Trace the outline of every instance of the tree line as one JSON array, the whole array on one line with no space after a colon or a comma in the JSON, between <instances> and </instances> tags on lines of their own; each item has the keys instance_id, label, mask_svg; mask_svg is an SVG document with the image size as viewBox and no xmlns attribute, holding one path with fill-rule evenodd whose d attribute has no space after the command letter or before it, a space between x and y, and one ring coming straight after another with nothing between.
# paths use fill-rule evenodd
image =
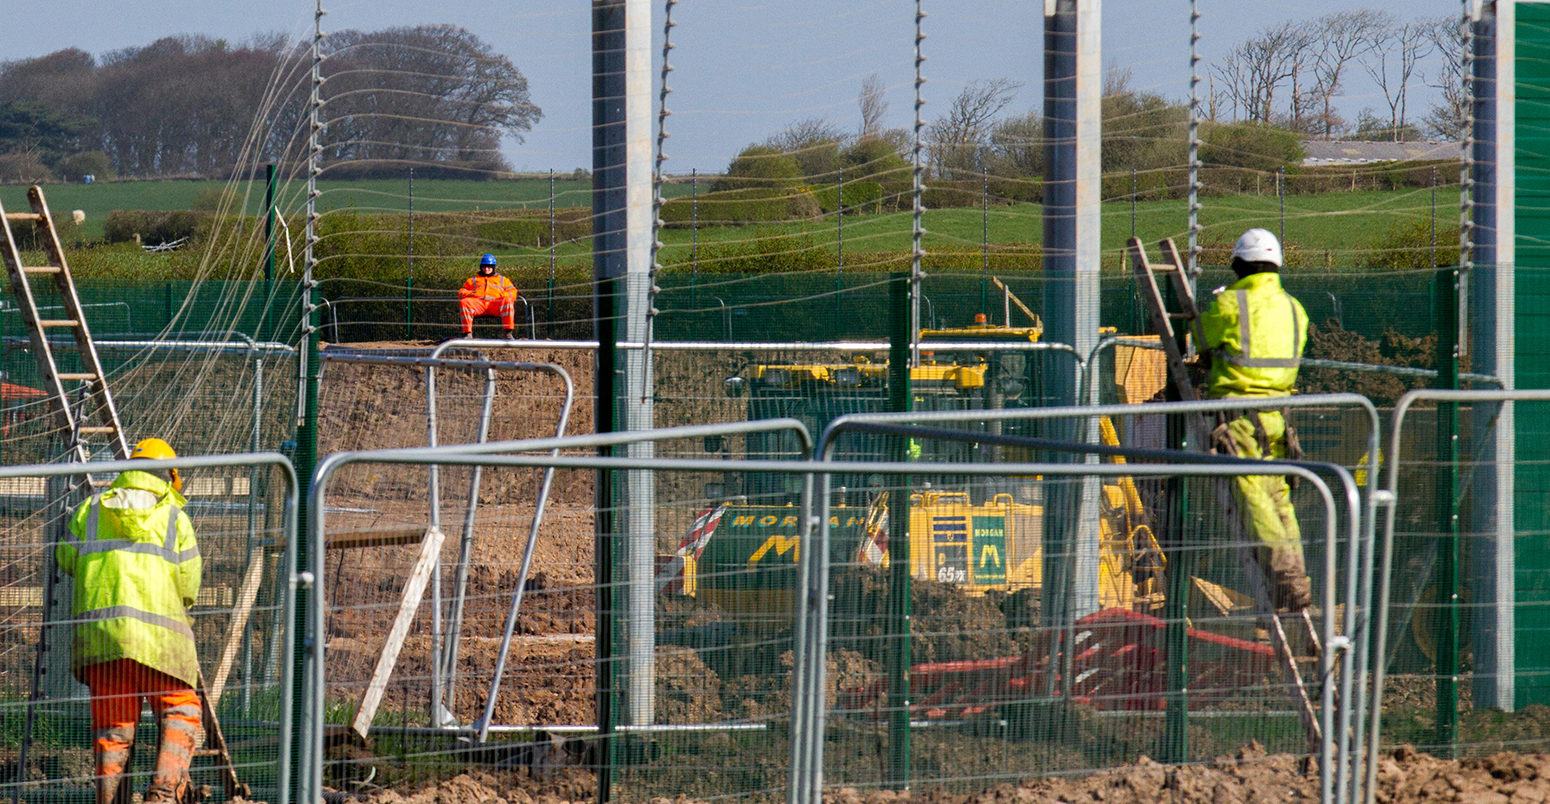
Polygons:
<instances>
[{"instance_id":1,"label":"tree line","mask_svg":"<svg viewBox=\"0 0 1550 804\"><path fill-rule=\"evenodd\" d=\"M1457 15L1405 20L1383 11L1359 9L1331 13L1318 18L1269 26L1234 47L1210 69L1209 118L1225 117L1284 127L1304 135L1330 139L1344 136L1354 139L1415 140L1426 136L1450 141L1462 137L1466 123L1463 72L1466 40ZM1383 106L1359 110L1355 121L1343 118L1334 102L1358 74L1366 76L1377 89ZM1419 84L1436 89L1439 97L1419 118L1411 111L1411 93Z\"/></svg>"},{"instance_id":2,"label":"tree line","mask_svg":"<svg viewBox=\"0 0 1550 804\"><path fill-rule=\"evenodd\" d=\"M40 57L0 63L0 182L77 181L89 174L101 178L198 177L223 178L245 165L275 160L295 167L306 158L312 51L273 34L241 43L184 34L94 57L80 49L66 49ZM427 25L370 31L345 30L325 37L322 52L321 161L328 176L362 176L422 165L426 175L484 176L509 169L499 150L505 137L519 138L542 116L518 67L469 31L454 26Z\"/></svg>"},{"instance_id":3,"label":"tree line","mask_svg":"<svg viewBox=\"0 0 1550 804\"><path fill-rule=\"evenodd\" d=\"M1403 20L1380 10L1346 10L1309 20L1268 26L1233 47L1207 70L1207 91L1200 112L1201 161L1209 167L1238 172L1239 185L1250 172L1271 173L1298 169L1304 139L1402 140L1459 138L1467 125L1463 77L1465 39L1456 17ZM884 176L907 182L912 138L909 131L881 127L887 108L878 75L866 78L857 98L860 126L852 129L823 118L804 119L741 151L712 190L728 190L758 183L780 187L803 181L812 186ZM923 132L923 167L932 182L1036 182L1045 172L1044 122L1039 111L1013 112L1020 83L1004 78L969 81ZM1143 192L1178 192L1186 180L1177 174L1188 164L1188 103L1134 87L1129 71L1111 68L1106 75L1102 103L1102 169L1107 175L1135 173ZM1342 116L1339 101L1363 74L1376 86L1382 109L1363 108L1352 120ZM1436 100L1418 117L1411 102L1417 86L1436 88ZM989 195L1016 197L1017 187Z\"/></svg>"}]
</instances>

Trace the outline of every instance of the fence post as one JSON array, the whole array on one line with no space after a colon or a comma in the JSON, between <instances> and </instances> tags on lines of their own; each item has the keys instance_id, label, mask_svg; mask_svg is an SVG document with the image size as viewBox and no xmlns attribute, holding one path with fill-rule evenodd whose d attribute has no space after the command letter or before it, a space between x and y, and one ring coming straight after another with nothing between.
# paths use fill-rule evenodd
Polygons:
<instances>
[{"instance_id":1,"label":"fence post","mask_svg":"<svg viewBox=\"0 0 1550 804\"><path fill-rule=\"evenodd\" d=\"M1283 250L1285 246L1285 204L1284 181L1284 166L1277 168L1276 179L1276 193L1278 198L1279 208L1279 229L1278 238L1282 245Z\"/></svg>"},{"instance_id":2,"label":"fence post","mask_svg":"<svg viewBox=\"0 0 1550 804\"><path fill-rule=\"evenodd\" d=\"M1445 402L1438 405L1437 444L1438 460L1434 494L1439 501L1437 529L1439 539L1434 584L1438 616L1436 634L1436 742L1443 756L1454 759L1457 755L1459 658L1459 570L1461 562L1459 531L1459 427L1457 403ZM1438 271L1434 276L1435 314L1438 334L1436 359L1438 388L1455 389L1459 388L1459 334L1458 297L1460 272L1456 267Z\"/></svg>"},{"instance_id":3,"label":"fence post","mask_svg":"<svg viewBox=\"0 0 1550 804\"><path fill-rule=\"evenodd\" d=\"M1175 477L1167 480L1166 524L1161 542L1165 552L1166 574L1165 608L1166 678L1167 695L1162 752L1164 762L1176 764L1188 761L1189 683L1188 623L1190 579L1193 570L1192 551L1186 549L1188 540L1186 534L1189 520L1188 483L1183 477ZM1166 421L1166 435L1169 447L1175 449L1202 449L1204 445L1187 444L1187 422L1183 417L1173 416ZM1165 290L1169 309L1175 309L1178 302L1171 282ZM1167 401L1181 400L1178 389L1171 381L1167 386ZM1176 336L1181 349L1187 349L1184 331L1182 327Z\"/></svg>"},{"instance_id":4,"label":"fence post","mask_svg":"<svg viewBox=\"0 0 1550 804\"><path fill-rule=\"evenodd\" d=\"M988 170L982 166L982 273L980 285L980 302L977 312L986 313L989 301L988 295L989 283L988 279L989 269L988 219Z\"/></svg>"},{"instance_id":5,"label":"fence post","mask_svg":"<svg viewBox=\"0 0 1550 804\"><path fill-rule=\"evenodd\" d=\"M270 163L265 165L266 181L266 195L265 199L266 219L265 231L266 249L264 266L265 286L264 306L260 313L259 325L253 331L254 338L260 340L269 340L271 332L276 329L275 324L271 319L274 296L274 270L276 209L275 204L276 176L276 163Z\"/></svg>"},{"instance_id":6,"label":"fence post","mask_svg":"<svg viewBox=\"0 0 1550 804\"><path fill-rule=\"evenodd\" d=\"M414 237L415 233L414 204L414 170L410 166L408 173L408 272L405 301L405 340L411 339L412 317L412 294L414 274Z\"/></svg>"},{"instance_id":7,"label":"fence post","mask_svg":"<svg viewBox=\"0 0 1550 804\"><path fill-rule=\"evenodd\" d=\"M836 189L837 193L836 212L838 256L834 290L834 322L844 321L843 308L844 236L844 228L843 224L845 209L843 194L844 179L843 174L843 163L837 168L837 182Z\"/></svg>"},{"instance_id":8,"label":"fence post","mask_svg":"<svg viewBox=\"0 0 1550 804\"><path fill-rule=\"evenodd\" d=\"M910 685L911 647L911 555L909 515L911 476L899 476L889 491L889 532L890 576L887 612L889 643L887 652L889 753L886 780L890 788L907 789L911 778ZM910 411L912 399L910 385L911 347L912 340L910 274L895 272L891 286L891 337L889 363L889 409L897 412ZM897 461L909 460L910 444L908 439L891 437L891 459Z\"/></svg>"},{"instance_id":9,"label":"fence post","mask_svg":"<svg viewBox=\"0 0 1550 804\"><path fill-rule=\"evenodd\" d=\"M556 211L555 174L551 167L549 174L549 271L547 290L546 330L550 338L554 337L554 297L556 266Z\"/></svg>"}]
</instances>

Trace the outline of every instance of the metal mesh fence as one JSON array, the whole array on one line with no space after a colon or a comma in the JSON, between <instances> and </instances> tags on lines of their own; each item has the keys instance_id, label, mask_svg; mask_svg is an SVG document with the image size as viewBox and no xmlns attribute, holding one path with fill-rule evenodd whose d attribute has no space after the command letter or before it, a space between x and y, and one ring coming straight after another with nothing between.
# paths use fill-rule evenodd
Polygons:
<instances>
[{"instance_id":1,"label":"metal mesh fence","mask_svg":"<svg viewBox=\"0 0 1550 804\"><path fill-rule=\"evenodd\" d=\"M908 478L910 578L881 570L855 549L835 570L828 665L839 694L831 708L824 770L829 784L890 787L905 784L967 792L1038 775L1089 771L1127 763L1142 755L1186 762L1241 752L1252 741L1276 753L1310 751L1308 731L1277 667L1240 553L1252 533L1231 523L1215 481L1160 477L1106 479L1097 488L1097 505L1084 513L1070 502L1082 498L1082 481L1070 478L951 478L933 474L928 463ZM1353 591L1347 533L1333 546L1323 534L1330 520L1306 488L1292 496L1318 605L1327 591L1344 601ZM1296 422L1345 422L1345 443L1365 443L1373 428L1367 414L1329 405L1291 411ZM1162 416L1137 409L1111 417L1122 443L1141 447L1166 429ZM1301 670L1315 707L1324 688L1316 666L1303 659ZM1050 460L1057 455L1034 449L1006 448L1018 460ZM1313 458L1354 465L1359 455L1327 450ZM970 440L990 435L976 422L962 434ZM904 661L910 662L908 686L898 686ZM895 703L902 690L910 706Z\"/></svg>"},{"instance_id":2,"label":"metal mesh fence","mask_svg":"<svg viewBox=\"0 0 1550 804\"><path fill-rule=\"evenodd\" d=\"M656 338L661 341L772 342L824 339L885 339L889 332L887 287L891 274L873 269L848 267L788 273L665 271L658 279ZM1417 339L1433 334L1431 271L1419 270L1376 273L1333 270L1288 270L1284 286L1304 304L1314 325L1357 335L1377 346L1391 333ZM922 327L939 328L969 325L977 313L985 313L992 323L1022 326L1032 323L997 285L997 281L1036 312L1041 310L1045 281L1035 273L1036 259L1015 271L966 272L951 267L932 271L928 255L922 301ZM332 343L445 337L457 331L457 309L446 299L350 296L341 293L323 310L322 335ZM591 287L582 285L525 290L518 308L519 333L554 338L591 338ZM1123 332L1144 332L1147 326L1127 269L1102 274L1098 322ZM1208 266L1198 282L1202 295L1234 281L1230 270ZM494 326L481 319L475 325L494 334Z\"/></svg>"},{"instance_id":3,"label":"metal mesh fence","mask_svg":"<svg viewBox=\"0 0 1550 804\"><path fill-rule=\"evenodd\" d=\"M182 461L186 507L202 559L202 580L189 614L204 691L218 716L237 783L250 787L257 797L274 801L285 779L282 708L288 713L290 611L285 601L294 555L290 552L295 498L294 475L276 454L240 455ZM82 535L68 529L68 518L86 496L70 489L84 469L22 465L0 468L0 533L4 533L5 571L0 593L0 683L8 773L0 782L3 795L38 801L94 801L91 693L82 681L85 664L72 660L72 631L85 621L72 612L73 584L89 581L60 572L55 547L68 542L80 549ZM150 781L157 741L156 719L141 714L138 697L132 705L138 749L128 767L127 785L142 793ZM225 798L239 793L219 770L222 758L195 756L192 783L209 787ZM113 593L102 586L112 578L93 574L88 590L98 601ZM92 476L106 483L116 476L93 465ZM205 748L214 749L213 729L205 722ZM100 681L110 686L123 677L109 674ZM132 464L112 463L109 469L124 470Z\"/></svg>"},{"instance_id":4,"label":"metal mesh fence","mask_svg":"<svg viewBox=\"0 0 1550 804\"><path fill-rule=\"evenodd\" d=\"M79 288L114 399L131 442L150 436L164 437L184 454L211 454L277 449L294 437L298 367L296 352L284 342L294 335L295 314L289 299L276 295L267 314L262 303L269 285L253 282L126 282L107 285L87 281ZM7 463L44 462L63 454L66 439L51 415L37 366L18 310L0 307L0 454ZM59 371L81 370L72 340L66 348L55 350ZM40 307L49 305L49 293L39 284Z\"/></svg>"},{"instance_id":5,"label":"metal mesh fence","mask_svg":"<svg viewBox=\"0 0 1550 804\"><path fill-rule=\"evenodd\" d=\"M1521 436L1547 410L1543 392L1474 391L1447 405L1445 391L1407 401L1404 417L1393 424L1383 482L1399 499L1391 520L1393 551L1384 661L1383 741L1390 744L1410 744L1439 755L1483 756L1502 751L1545 751L1541 714L1546 662L1540 645L1544 604L1537 545L1543 532L1540 484L1544 462L1537 443ZM1502 436L1513 449L1511 460L1503 450ZM1522 396L1509 406L1497 400Z\"/></svg>"},{"instance_id":6,"label":"metal mesh fence","mask_svg":"<svg viewBox=\"0 0 1550 804\"><path fill-rule=\"evenodd\" d=\"M336 739L324 778L337 787L401 784L488 763L513 786L604 778L614 795L633 800L671 793L701 798L784 796L793 741L811 736L793 719L793 676L804 672L800 619L805 557L818 547L805 532L802 476L704 452L709 439L753 436L707 428L695 437L662 441L658 453L702 456L691 462L658 457L612 473L620 485L650 471L655 492L647 510L618 503L589 512L602 520L601 541L592 542L594 520L545 519L526 587L518 583L528 518L481 502L460 641L455 707L436 710L438 636L451 633L454 605L425 591L455 575L458 562L430 525L425 502L406 500L393 524L380 500L365 512L352 495L376 477L419 478L431 462L511 464L518 459L420 451L379 463L373 454L347 458L329 482L323 585L328 614L327 715L341 734L382 693L373 720L374 759L353 755ZM1032 476L970 480L913 463L908 487L876 476L867 462L859 489L830 486L827 672L826 784L880 787L901 782L891 750L905 739L905 778L926 786L976 791L1041 772L1090 771L1166 750L1168 689L1162 637L1174 626L1190 626L1190 713L1175 725L1185 761L1206 758L1256 740L1274 750L1309 751L1308 738L1274 669L1225 526L1206 480L1178 484L1171 492L1192 499L1184 537L1164 538L1135 478L1098 483L1106 502L1084 547L1067 512L1045 506L1078 482ZM1095 607L1072 613L1076 629L1055 629L1043 598L1049 563L1064 558L1094 585ZM1329 515L1303 491L1296 498L1317 593L1351 594L1347 574L1330 581ZM913 590L900 598L880 502L895 488L913 493L908 515ZM504 678L491 702L492 652L518 588L524 588ZM1191 568L1189 608L1164 613L1161 571L1169 560ZM914 687L903 737L889 722L888 681L904 672ZM595 475L573 461L557 473L556 488L587 484ZM643 536L651 542L651 568L635 565L630 543ZM462 511L443 494L442 528L453 534ZM486 726L493 742L474 746L456 741ZM521 471L565 461L532 456ZM1062 661L1079 663L1076 675L1049 672ZM1041 546L1072 543L1071 554L1049 555ZM1331 405L1303 412L1310 418L1339 412ZM895 630L904 598L910 628ZM1050 638L1068 632L1067 653ZM594 562L612 578L590 577ZM1310 683L1317 708L1323 683Z\"/></svg>"}]
</instances>

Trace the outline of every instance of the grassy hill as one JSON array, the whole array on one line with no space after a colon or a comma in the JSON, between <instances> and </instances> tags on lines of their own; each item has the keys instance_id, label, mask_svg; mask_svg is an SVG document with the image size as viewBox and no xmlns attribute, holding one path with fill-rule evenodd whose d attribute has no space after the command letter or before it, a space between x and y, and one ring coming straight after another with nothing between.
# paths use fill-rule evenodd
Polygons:
<instances>
[{"instance_id":1,"label":"grassy hill","mask_svg":"<svg viewBox=\"0 0 1550 804\"><path fill-rule=\"evenodd\" d=\"M1430 190L1341 192L1285 198L1285 238L1308 253L1314 263L1342 266L1359 265L1375 243L1399 223L1426 224L1432 209ZM84 225L61 232L69 243L100 239L107 214L116 209L213 209L227 183L191 180L52 185L45 187L50 206L57 214L80 208L87 214ZM983 244L1040 243L1042 207L1036 203L1004 206L928 210L924 216L925 248L932 251L978 251ZM469 212L519 208L544 209L551 203L548 180L474 181L416 180L412 204L417 212ZM687 262L695 248L732 247L774 234L796 235L837 255L840 250L841 222L831 215L823 219L757 227L706 227L663 231L664 261ZM1104 265L1119 265L1119 253L1132 231L1149 243L1166 236L1182 241L1186 233L1186 208L1183 200L1145 201L1134 204L1120 198L1104 204L1102 244L1107 255ZM1246 227L1257 226L1280 230L1280 206L1273 194L1207 197L1202 200L1203 243L1229 243ZM320 181L321 210L351 209L364 213L407 212L410 205L408 182L401 180ZM911 245L911 214L845 215L842 238L846 256L874 251L906 251ZM554 202L557 207L590 206L590 180L555 179ZM1442 188L1436 196L1438 227L1444 231L1456 225L1457 188ZM242 195L245 212L261 214L264 196L263 182L240 182L230 186ZM557 253L566 264L590 260L589 242L563 243ZM299 209L306 186L291 182L278 192L281 209ZM0 202L8 209L26 209L25 187L0 186ZM548 249L489 246L508 257L548 260ZM666 184L664 195L685 195L692 191L688 184Z\"/></svg>"}]
</instances>

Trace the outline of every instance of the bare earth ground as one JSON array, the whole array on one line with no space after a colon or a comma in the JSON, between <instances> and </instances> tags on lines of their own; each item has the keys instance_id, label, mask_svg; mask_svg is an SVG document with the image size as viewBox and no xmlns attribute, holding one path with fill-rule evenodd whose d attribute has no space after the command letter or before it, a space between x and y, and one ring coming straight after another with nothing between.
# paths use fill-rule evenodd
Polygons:
<instances>
[{"instance_id":1,"label":"bare earth ground","mask_svg":"<svg viewBox=\"0 0 1550 804\"><path fill-rule=\"evenodd\" d=\"M1265 755L1253 744L1237 754L1203 765L1174 767L1157 764L1143 757L1136 765L1086 776L1032 780L1015 785L1004 784L977 794L840 789L826 794L825 800L839 804L884 804L892 802L932 802L936 804L989 804L993 802L1105 802L1109 804L1249 804L1253 802L1318 801L1318 776L1302 773L1297 758ZM1385 804L1460 802L1468 804L1514 804L1550 801L1550 754L1507 754L1448 762L1401 747L1381 760L1376 800ZM377 804L507 804L582 802L594 799L595 783L591 775L571 769L542 784L530 779L526 771L471 772L415 791L380 791L361 798ZM654 798L652 802L694 802L694 798Z\"/></svg>"},{"instance_id":2,"label":"bare earth ground","mask_svg":"<svg viewBox=\"0 0 1550 804\"><path fill-rule=\"evenodd\" d=\"M593 612L591 477L574 472L561 478L545 524L513 653L496 707L497 724L593 724ZM831 802L1116 802L1234 803L1318 800L1318 775L1306 773L1300 757L1268 754L1255 742L1209 763L1180 767L1160 765L1140 755L1125 767L1084 776L1047 776L967 794L938 789L903 793L839 788L825 795ZM492 472L484 477L460 667L472 682L460 685L455 708L459 720L469 723L483 706L483 683L492 670L531 509L536 472ZM597 778L558 750L544 762L520 761L512 768L476 767L437 781L407 781L425 769L396 767L392 758L362 758L384 770L372 784L349 786L338 796L376 804L551 803L595 800ZM1550 802L1550 754L1506 754L1448 762L1401 747L1380 762L1378 802ZM424 373L397 368L340 364L329 367L328 382L360 388L325 411L324 450L424 445ZM330 684L346 690L365 679L392 614L390 605L414 551L413 546L388 548L330 566L344 602L358 607L330 613ZM788 693L772 687L782 676L719 676L689 648L659 648L660 715L669 722L754 717L789 706ZM423 479L398 471L342 476L331 504L371 511L340 518L340 524L365 529L423 522ZM941 660L1014 648L980 643L1007 638L1001 610L981 599L949 600L936 585L921 584L915 612L943 611L943 621L971 619L978 624L921 647L917 661ZM558 403L543 377L501 378L491 438L539 437L552 434ZM406 643L395 678L424 681L430 636L421 616ZM558 352L511 357L565 364L584 396L591 388L590 355ZM834 676L862 680L876 672L875 660L836 649ZM732 791L688 783L672 801L691 802ZM582 397L568 431L591 432L591 401ZM473 399L478 379L449 377L443 387ZM699 612L679 611L667 600L662 611L694 626ZM785 757L767 755L763 761L779 768ZM674 678L700 679L676 688ZM444 558L453 557L450 537Z\"/></svg>"}]
</instances>

